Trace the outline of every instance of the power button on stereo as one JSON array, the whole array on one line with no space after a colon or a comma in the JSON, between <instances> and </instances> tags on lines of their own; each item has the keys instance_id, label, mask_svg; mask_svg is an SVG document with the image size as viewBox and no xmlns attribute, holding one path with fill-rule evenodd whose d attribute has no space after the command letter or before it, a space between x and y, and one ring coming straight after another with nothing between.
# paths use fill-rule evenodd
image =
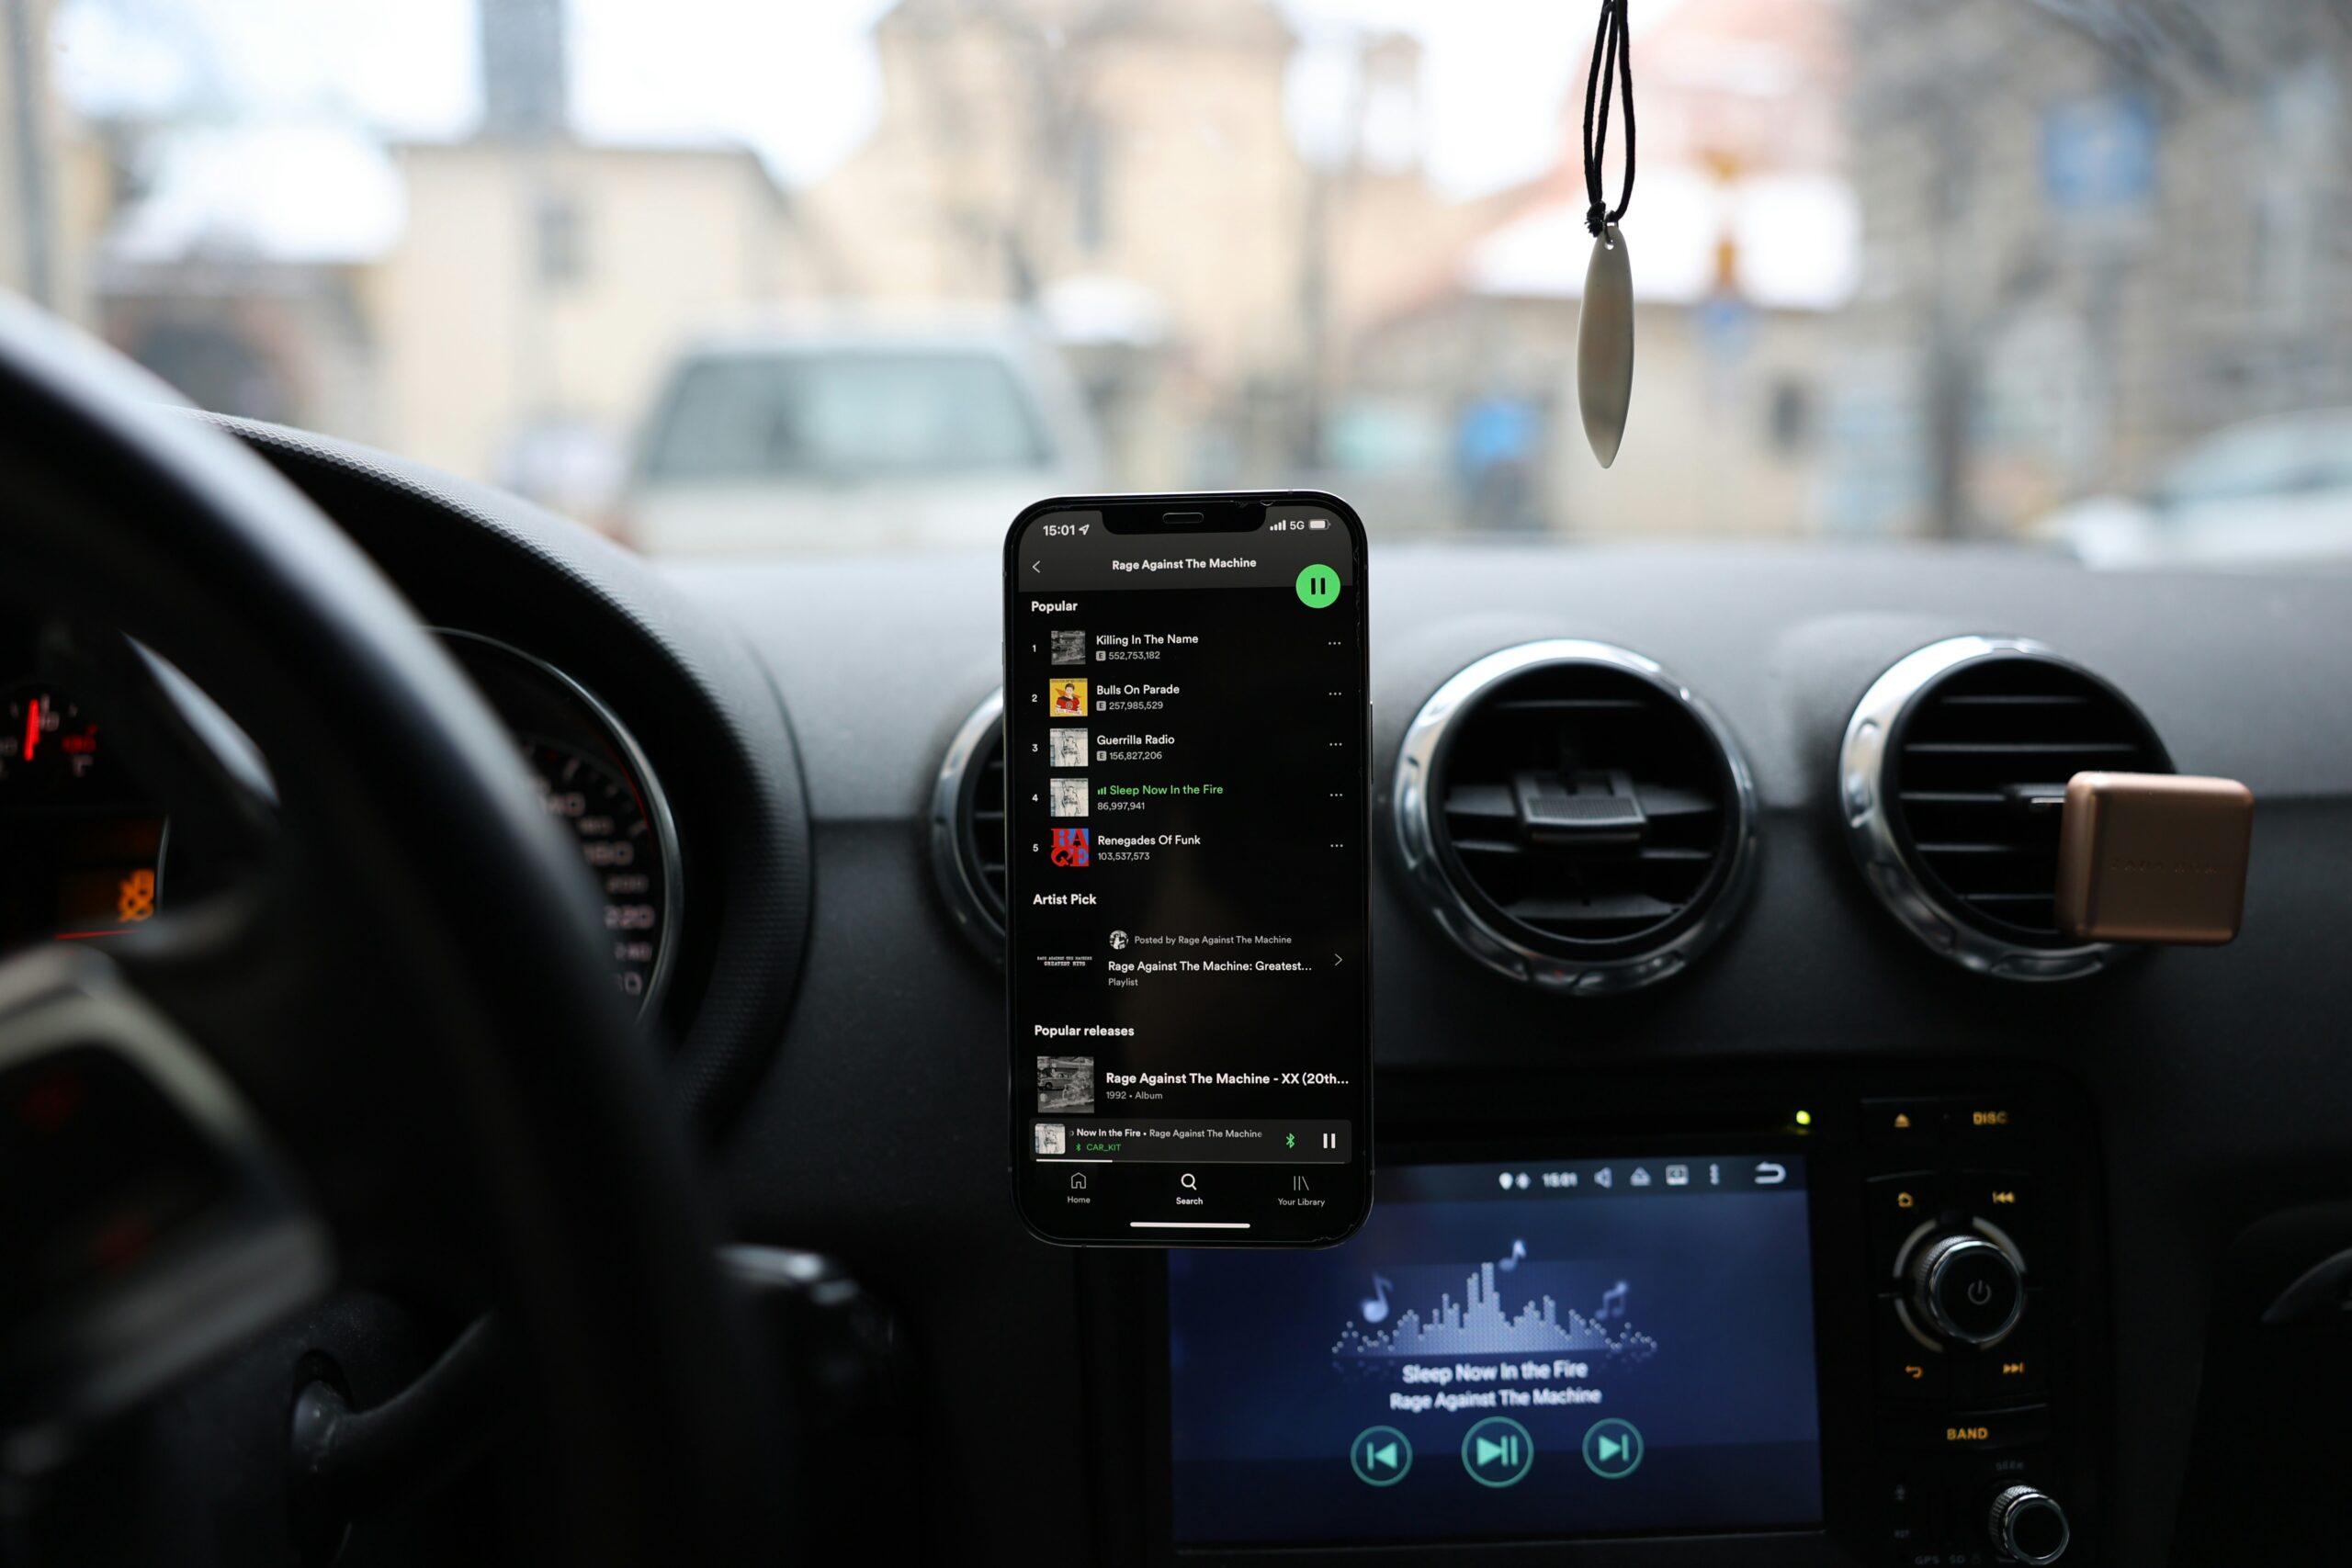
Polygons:
<instances>
[{"instance_id":1,"label":"power button on stereo","mask_svg":"<svg viewBox=\"0 0 2352 1568\"><path fill-rule=\"evenodd\" d=\"M2009 1333L2023 1310L2025 1296L2021 1277L2007 1253L1988 1241L1973 1235L1950 1235L1930 1242L1917 1251L1909 1269L1913 1306L1934 1333L1954 1343L1976 1348L1994 1344Z\"/></svg>"}]
</instances>

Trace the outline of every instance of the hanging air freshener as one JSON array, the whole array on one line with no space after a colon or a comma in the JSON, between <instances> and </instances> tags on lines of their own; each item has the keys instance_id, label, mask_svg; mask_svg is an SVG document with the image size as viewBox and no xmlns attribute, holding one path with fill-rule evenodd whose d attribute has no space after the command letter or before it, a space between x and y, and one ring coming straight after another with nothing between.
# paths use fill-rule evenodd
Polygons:
<instances>
[{"instance_id":1,"label":"hanging air freshener","mask_svg":"<svg viewBox=\"0 0 2352 1568\"><path fill-rule=\"evenodd\" d=\"M1583 425L1595 455L1603 468L1610 467L1618 452L1630 403L1634 360L1634 309L1628 254L1619 225L1629 205L1634 180L1634 120L1625 0L1602 0L1583 118L1584 169L1589 202L1587 225L1594 239L1580 309L1577 350L1577 392ZM1613 211L1603 198L1602 164L1613 72L1620 87L1625 124L1625 152L1623 188Z\"/></svg>"}]
</instances>

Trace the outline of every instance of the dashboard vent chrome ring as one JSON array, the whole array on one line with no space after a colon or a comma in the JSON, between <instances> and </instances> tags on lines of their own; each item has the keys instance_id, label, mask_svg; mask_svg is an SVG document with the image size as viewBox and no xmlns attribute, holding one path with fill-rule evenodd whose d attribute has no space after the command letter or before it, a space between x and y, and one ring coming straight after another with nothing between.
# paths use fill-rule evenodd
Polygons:
<instances>
[{"instance_id":1,"label":"dashboard vent chrome ring","mask_svg":"<svg viewBox=\"0 0 2352 1568\"><path fill-rule=\"evenodd\" d=\"M1006 936L1006 898L1003 700L1001 687L983 699L959 728L942 761L934 785L930 818L930 837L934 874L952 919L980 951L1000 965L1003 963Z\"/></svg>"},{"instance_id":2,"label":"dashboard vent chrome ring","mask_svg":"<svg viewBox=\"0 0 2352 1568\"><path fill-rule=\"evenodd\" d=\"M2057 931L2053 906L2059 826L2067 779L2082 769L2169 773L2173 763L2153 728L2128 698L2100 677L2041 643L2018 637L1965 636L1919 648L1885 671L1863 695L1845 728L1838 765L1839 810L1849 843L1873 895L1928 948L1974 972L2017 980L2064 980L2097 973L2127 951L2113 944L2080 942Z\"/></svg>"},{"instance_id":3,"label":"dashboard vent chrome ring","mask_svg":"<svg viewBox=\"0 0 2352 1568\"><path fill-rule=\"evenodd\" d=\"M1651 660L1608 643L1558 638L1509 648L1476 660L1442 684L1410 722L1400 748L1392 787L1394 821L1408 884L1442 930L1481 964L1514 979L1559 994L1599 995L1630 991L1680 972L1724 933L1753 876L1757 803L1749 770L1733 737L1709 707Z\"/></svg>"}]
</instances>

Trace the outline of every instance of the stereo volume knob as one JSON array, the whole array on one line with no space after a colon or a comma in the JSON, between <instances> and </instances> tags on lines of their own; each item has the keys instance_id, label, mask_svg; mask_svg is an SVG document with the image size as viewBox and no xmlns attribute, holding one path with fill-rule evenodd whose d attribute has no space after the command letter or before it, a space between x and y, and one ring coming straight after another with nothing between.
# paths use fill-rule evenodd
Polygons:
<instances>
[{"instance_id":1,"label":"stereo volume knob","mask_svg":"<svg viewBox=\"0 0 2352 1568\"><path fill-rule=\"evenodd\" d=\"M2071 1531L2065 1514L2054 1499L2030 1485L2013 1484L2001 1491L1992 1501L1988 1523L1995 1550L2035 1568L2056 1562L2070 1544Z\"/></svg>"},{"instance_id":2,"label":"stereo volume knob","mask_svg":"<svg viewBox=\"0 0 2352 1568\"><path fill-rule=\"evenodd\" d=\"M1981 1347L1998 1341L2013 1328L2024 1306L2023 1282L2017 1267L2004 1250L1976 1235L1957 1234L1941 1236L1920 1249L1908 1269L1914 1307L1932 1331L1962 1346Z\"/></svg>"}]
</instances>

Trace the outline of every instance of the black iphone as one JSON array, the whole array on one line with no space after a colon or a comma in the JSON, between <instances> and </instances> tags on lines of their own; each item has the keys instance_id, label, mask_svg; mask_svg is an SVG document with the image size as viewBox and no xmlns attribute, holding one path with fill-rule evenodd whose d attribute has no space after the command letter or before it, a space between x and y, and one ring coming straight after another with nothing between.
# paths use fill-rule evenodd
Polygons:
<instances>
[{"instance_id":1,"label":"black iphone","mask_svg":"<svg viewBox=\"0 0 2352 1568\"><path fill-rule=\"evenodd\" d=\"M1287 491L1057 499L1030 507L1013 524L1006 545L1004 634L1012 1168L1018 1209L1035 1235L1064 1245L1323 1246L1352 1235L1371 1205L1368 728L1366 537L1351 508L1325 493Z\"/></svg>"}]
</instances>

